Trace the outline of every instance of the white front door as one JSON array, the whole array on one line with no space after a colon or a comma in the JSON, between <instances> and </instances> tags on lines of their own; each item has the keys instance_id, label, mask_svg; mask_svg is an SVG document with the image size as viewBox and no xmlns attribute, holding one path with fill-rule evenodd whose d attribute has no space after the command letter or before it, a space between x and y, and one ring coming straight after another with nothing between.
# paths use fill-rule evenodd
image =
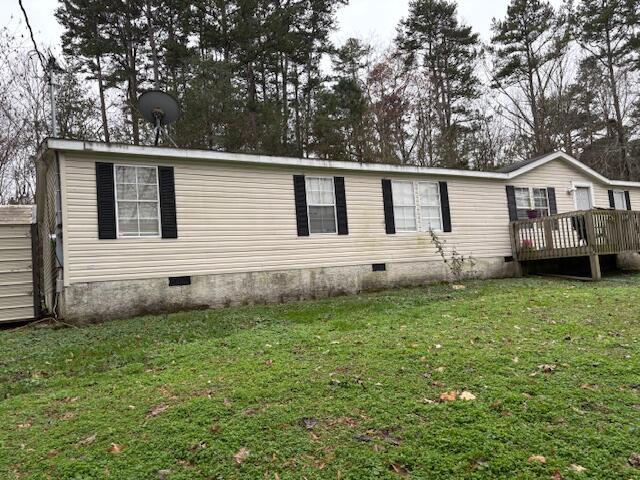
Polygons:
<instances>
[{"instance_id":1,"label":"white front door","mask_svg":"<svg viewBox=\"0 0 640 480\"><path fill-rule=\"evenodd\" d=\"M577 186L575 192L575 198L576 206L577 210L591 210L593 207L591 189L591 187L581 186Z\"/></svg>"}]
</instances>

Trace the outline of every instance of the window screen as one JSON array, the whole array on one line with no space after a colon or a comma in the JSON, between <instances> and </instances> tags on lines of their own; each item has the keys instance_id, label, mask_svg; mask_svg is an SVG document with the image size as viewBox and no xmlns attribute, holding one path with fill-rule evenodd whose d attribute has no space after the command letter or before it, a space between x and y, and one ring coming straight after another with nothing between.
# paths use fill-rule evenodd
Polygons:
<instances>
[{"instance_id":1,"label":"window screen","mask_svg":"<svg viewBox=\"0 0 640 480\"><path fill-rule=\"evenodd\" d=\"M160 236L159 207L157 173L157 167L115 165L116 208L118 231L118 235L122 237Z\"/></svg>"},{"instance_id":2,"label":"window screen","mask_svg":"<svg viewBox=\"0 0 640 480\"><path fill-rule=\"evenodd\" d=\"M337 233L336 219L335 198L334 182L333 178L311 177L306 177L306 186L310 233Z\"/></svg>"}]
</instances>

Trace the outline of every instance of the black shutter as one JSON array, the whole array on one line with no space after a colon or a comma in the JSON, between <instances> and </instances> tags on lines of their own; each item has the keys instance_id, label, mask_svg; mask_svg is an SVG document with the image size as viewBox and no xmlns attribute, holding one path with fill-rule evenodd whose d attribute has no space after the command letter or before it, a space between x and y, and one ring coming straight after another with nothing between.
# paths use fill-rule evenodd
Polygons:
<instances>
[{"instance_id":1,"label":"black shutter","mask_svg":"<svg viewBox=\"0 0 640 480\"><path fill-rule=\"evenodd\" d=\"M174 168L166 166L158 166L158 175L160 202L160 210L162 234L162 238L173 239L178 238L176 211L175 189Z\"/></svg>"},{"instance_id":2,"label":"black shutter","mask_svg":"<svg viewBox=\"0 0 640 480\"><path fill-rule=\"evenodd\" d=\"M294 190L295 204L298 236L309 236L309 227L307 210L306 191L305 179L304 175L293 175Z\"/></svg>"},{"instance_id":3,"label":"black shutter","mask_svg":"<svg viewBox=\"0 0 640 480\"><path fill-rule=\"evenodd\" d=\"M97 204L98 226L98 239L117 239L116 226L115 195L114 188L114 169L112 163L108 163L96 162L96 184Z\"/></svg>"},{"instance_id":4,"label":"black shutter","mask_svg":"<svg viewBox=\"0 0 640 480\"><path fill-rule=\"evenodd\" d=\"M549 206L549 211L550 215L555 215L558 213L556 197L556 192L554 187L547 187L547 191Z\"/></svg>"},{"instance_id":5,"label":"black shutter","mask_svg":"<svg viewBox=\"0 0 640 480\"><path fill-rule=\"evenodd\" d=\"M506 192L508 205L509 217L510 221L515 221L518 219L516 202L515 195L515 187L508 185L506 188Z\"/></svg>"},{"instance_id":6,"label":"black shutter","mask_svg":"<svg viewBox=\"0 0 640 480\"><path fill-rule=\"evenodd\" d=\"M393 203L392 185L391 180L383 179L382 182L382 187L384 207L385 225L387 234L394 234L396 233Z\"/></svg>"},{"instance_id":7,"label":"black shutter","mask_svg":"<svg viewBox=\"0 0 640 480\"><path fill-rule=\"evenodd\" d=\"M337 227L339 235L349 235L348 226L347 209L345 189L345 181L344 177L334 177L334 183L336 206Z\"/></svg>"},{"instance_id":8,"label":"black shutter","mask_svg":"<svg viewBox=\"0 0 640 480\"><path fill-rule=\"evenodd\" d=\"M439 186L441 206L442 216L443 232L450 232L452 231L450 207L447 182L439 182Z\"/></svg>"},{"instance_id":9,"label":"black shutter","mask_svg":"<svg viewBox=\"0 0 640 480\"><path fill-rule=\"evenodd\" d=\"M632 210L631 202L630 197L630 192L628 191L624 191L625 195L627 210Z\"/></svg>"},{"instance_id":10,"label":"black shutter","mask_svg":"<svg viewBox=\"0 0 640 480\"><path fill-rule=\"evenodd\" d=\"M609 200L610 208L615 209L615 204L614 191L612 190L608 190L608 196Z\"/></svg>"}]
</instances>

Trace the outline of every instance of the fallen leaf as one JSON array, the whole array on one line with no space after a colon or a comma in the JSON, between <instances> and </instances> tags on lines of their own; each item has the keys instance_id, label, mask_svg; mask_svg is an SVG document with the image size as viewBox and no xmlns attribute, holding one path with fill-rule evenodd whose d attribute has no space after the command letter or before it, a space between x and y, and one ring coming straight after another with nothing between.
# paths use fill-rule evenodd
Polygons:
<instances>
[{"instance_id":1,"label":"fallen leaf","mask_svg":"<svg viewBox=\"0 0 640 480\"><path fill-rule=\"evenodd\" d=\"M560 471L561 470L557 470L552 474L551 479L554 480L563 480L564 478Z\"/></svg>"},{"instance_id":2,"label":"fallen leaf","mask_svg":"<svg viewBox=\"0 0 640 480\"><path fill-rule=\"evenodd\" d=\"M147 415L146 418L150 418L155 417L169 408L168 405L164 404L160 404L152 408Z\"/></svg>"},{"instance_id":3,"label":"fallen leaf","mask_svg":"<svg viewBox=\"0 0 640 480\"><path fill-rule=\"evenodd\" d=\"M401 465L397 463L394 463L390 464L390 470L399 475L403 477L408 477L409 473L407 469Z\"/></svg>"},{"instance_id":4,"label":"fallen leaf","mask_svg":"<svg viewBox=\"0 0 640 480\"><path fill-rule=\"evenodd\" d=\"M207 448L207 443L203 441L199 442L197 442L193 444L190 445L188 449L193 452L194 452Z\"/></svg>"},{"instance_id":5,"label":"fallen leaf","mask_svg":"<svg viewBox=\"0 0 640 480\"><path fill-rule=\"evenodd\" d=\"M464 285L454 284L453 286L452 284L452 289L455 290L462 290L466 289L466 286Z\"/></svg>"},{"instance_id":6,"label":"fallen leaf","mask_svg":"<svg viewBox=\"0 0 640 480\"><path fill-rule=\"evenodd\" d=\"M578 473L582 473L588 470L584 467L580 465L576 464L573 464L569 466L569 468L570 470L575 472Z\"/></svg>"},{"instance_id":7,"label":"fallen leaf","mask_svg":"<svg viewBox=\"0 0 640 480\"><path fill-rule=\"evenodd\" d=\"M304 428L308 430L312 430L317 424L318 423L317 419L313 417L308 417L310 418L305 418L301 419L301 424Z\"/></svg>"},{"instance_id":8,"label":"fallen leaf","mask_svg":"<svg viewBox=\"0 0 640 480\"><path fill-rule=\"evenodd\" d=\"M540 455L533 455L529 457L528 460L530 462L546 463L546 459L544 456Z\"/></svg>"},{"instance_id":9,"label":"fallen leaf","mask_svg":"<svg viewBox=\"0 0 640 480\"><path fill-rule=\"evenodd\" d=\"M113 443L111 443L111 445L109 449L108 450L109 453L113 453L117 454L121 453L124 449L124 446L119 444Z\"/></svg>"},{"instance_id":10,"label":"fallen leaf","mask_svg":"<svg viewBox=\"0 0 640 480\"><path fill-rule=\"evenodd\" d=\"M19 424L17 424L17 428L22 429L24 429L31 428L33 424L29 421L27 421L27 422Z\"/></svg>"},{"instance_id":11,"label":"fallen leaf","mask_svg":"<svg viewBox=\"0 0 640 480\"><path fill-rule=\"evenodd\" d=\"M55 449L51 449L47 454L47 457L50 458L52 458L58 455L59 453L59 451Z\"/></svg>"},{"instance_id":12,"label":"fallen leaf","mask_svg":"<svg viewBox=\"0 0 640 480\"><path fill-rule=\"evenodd\" d=\"M588 384L584 383L586 384L582 384L580 388L585 390L589 390L594 391L598 389L599 388L595 385L592 385Z\"/></svg>"},{"instance_id":13,"label":"fallen leaf","mask_svg":"<svg viewBox=\"0 0 640 480\"><path fill-rule=\"evenodd\" d=\"M89 445L95 442L97 435L95 432L94 434L90 435L87 437L83 439L78 442L81 445Z\"/></svg>"},{"instance_id":14,"label":"fallen leaf","mask_svg":"<svg viewBox=\"0 0 640 480\"><path fill-rule=\"evenodd\" d=\"M441 349L442 347L442 345L440 344L436 344L435 347L437 349Z\"/></svg>"},{"instance_id":15,"label":"fallen leaf","mask_svg":"<svg viewBox=\"0 0 640 480\"><path fill-rule=\"evenodd\" d=\"M640 453L632 453L629 458L628 461L629 465L636 468L640 468Z\"/></svg>"},{"instance_id":16,"label":"fallen leaf","mask_svg":"<svg viewBox=\"0 0 640 480\"><path fill-rule=\"evenodd\" d=\"M436 368L435 371L439 373L443 373L445 371L445 367L441 367L443 366Z\"/></svg>"},{"instance_id":17,"label":"fallen leaf","mask_svg":"<svg viewBox=\"0 0 640 480\"><path fill-rule=\"evenodd\" d=\"M451 402L456 401L457 397L457 392L455 391L451 391L449 392L445 392L440 394L440 398L439 396L441 402Z\"/></svg>"},{"instance_id":18,"label":"fallen leaf","mask_svg":"<svg viewBox=\"0 0 640 480\"><path fill-rule=\"evenodd\" d=\"M234 458L237 464L239 465L243 463L248 457L250 453L250 452L247 448L243 447L234 454Z\"/></svg>"},{"instance_id":19,"label":"fallen leaf","mask_svg":"<svg viewBox=\"0 0 640 480\"><path fill-rule=\"evenodd\" d=\"M166 480L171 474L172 473L170 469L160 469L162 470L158 470L157 474L159 479L162 480Z\"/></svg>"},{"instance_id":20,"label":"fallen leaf","mask_svg":"<svg viewBox=\"0 0 640 480\"><path fill-rule=\"evenodd\" d=\"M273 364L273 360L271 359L269 359L265 361L265 363L267 366L271 366Z\"/></svg>"},{"instance_id":21,"label":"fallen leaf","mask_svg":"<svg viewBox=\"0 0 640 480\"><path fill-rule=\"evenodd\" d=\"M476 396L470 392L468 391L464 391L460 394L459 398L460 400L465 401L472 401L476 400Z\"/></svg>"},{"instance_id":22,"label":"fallen leaf","mask_svg":"<svg viewBox=\"0 0 640 480\"><path fill-rule=\"evenodd\" d=\"M543 365L538 365L538 369L544 372L545 373L552 373L556 370L557 366L553 364L541 364Z\"/></svg>"}]
</instances>

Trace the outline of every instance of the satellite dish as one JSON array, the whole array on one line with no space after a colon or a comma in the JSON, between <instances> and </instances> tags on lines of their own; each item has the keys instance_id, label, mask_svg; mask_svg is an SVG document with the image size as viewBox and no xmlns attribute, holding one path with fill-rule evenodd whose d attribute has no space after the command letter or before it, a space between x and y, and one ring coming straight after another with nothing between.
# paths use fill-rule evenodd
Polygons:
<instances>
[{"instance_id":1,"label":"satellite dish","mask_svg":"<svg viewBox=\"0 0 640 480\"><path fill-rule=\"evenodd\" d=\"M156 90L152 90L144 93L138 98L138 108L143 117L155 126L155 141L154 146L158 144L160 134L163 132L176 147L175 142L169 137L164 128L178 120L180 116L180 110L177 101L170 95L164 92Z\"/></svg>"}]
</instances>

